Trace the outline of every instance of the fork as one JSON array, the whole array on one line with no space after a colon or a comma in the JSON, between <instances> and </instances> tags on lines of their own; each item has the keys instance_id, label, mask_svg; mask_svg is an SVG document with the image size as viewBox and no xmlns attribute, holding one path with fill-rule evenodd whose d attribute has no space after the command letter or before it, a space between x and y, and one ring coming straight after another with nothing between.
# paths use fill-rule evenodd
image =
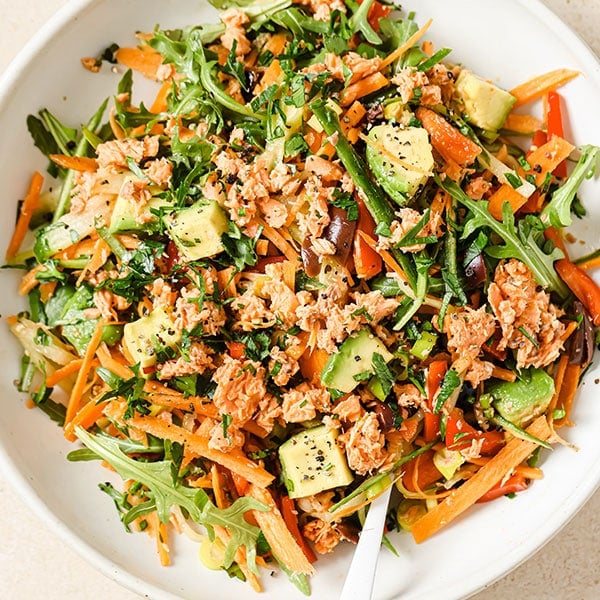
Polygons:
<instances>
[{"instance_id":1,"label":"fork","mask_svg":"<svg viewBox=\"0 0 600 600\"><path fill-rule=\"evenodd\" d=\"M371 600L375 575L391 491L393 486L390 486L370 504L369 510L345 580L341 595L339 600Z\"/></svg>"}]
</instances>

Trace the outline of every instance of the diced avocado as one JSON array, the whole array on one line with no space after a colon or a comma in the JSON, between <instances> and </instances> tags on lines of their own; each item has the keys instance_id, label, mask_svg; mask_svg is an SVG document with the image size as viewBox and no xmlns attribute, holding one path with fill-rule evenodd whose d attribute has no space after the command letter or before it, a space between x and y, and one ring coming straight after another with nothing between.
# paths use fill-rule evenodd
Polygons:
<instances>
[{"instance_id":1,"label":"diced avocado","mask_svg":"<svg viewBox=\"0 0 600 600\"><path fill-rule=\"evenodd\" d=\"M466 70L462 70L456 82L456 92L464 105L464 112L470 122L485 130L496 131L501 128L516 100L510 93Z\"/></svg>"},{"instance_id":2,"label":"diced avocado","mask_svg":"<svg viewBox=\"0 0 600 600\"><path fill-rule=\"evenodd\" d=\"M460 451L454 450L450 450L445 447L443 447L436 451L433 457L434 464L446 480L450 480L458 469L465 461Z\"/></svg>"},{"instance_id":3,"label":"diced avocado","mask_svg":"<svg viewBox=\"0 0 600 600\"><path fill-rule=\"evenodd\" d=\"M363 374L374 373L373 360L373 354L379 353L387 364L393 357L381 340L368 329L362 329L356 334L346 339L341 345L337 352L330 357L321 374L321 383L326 386L347 393L351 392L359 384Z\"/></svg>"},{"instance_id":4,"label":"diced avocado","mask_svg":"<svg viewBox=\"0 0 600 600\"><path fill-rule=\"evenodd\" d=\"M546 410L553 396L555 389L553 378L540 368L530 368L522 371L521 378L513 382L499 382L489 385L487 391L493 398L493 405L496 411L508 421L521 428Z\"/></svg>"},{"instance_id":5,"label":"diced avocado","mask_svg":"<svg viewBox=\"0 0 600 600\"><path fill-rule=\"evenodd\" d=\"M396 98L391 100L384 103L383 111L384 118L389 121L391 120L400 121L406 110L406 106L401 98Z\"/></svg>"},{"instance_id":6,"label":"diced avocado","mask_svg":"<svg viewBox=\"0 0 600 600\"><path fill-rule=\"evenodd\" d=\"M390 196L394 200L401 205L405 205L408 201L428 179L434 167L434 162L432 150L427 131L418 127L402 127L389 123L373 127L369 133L369 139L375 143L367 144L366 153L367 162L378 182Z\"/></svg>"},{"instance_id":7,"label":"diced avocado","mask_svg":"<svg viewBox=\"0 0 600 600\"><path fill-rule=\"evenodd\" d=\"M279 447L279 456L283 472L283 478L290 497L295 498L309 496L335 487L349 485L353 479L353 475L347 464L344 452L336 443L337 432L324 425L305 430L293 436Z\"/></svg>"},{"instance_id":8,"label":"diced avocado","mask_svg":"<svg viewBox=\"0 0 600 600\"><path fill-rule=\"evenodd\" d=\"M143 370L154 365L157 359L156 354L158 350L172 347L179 341L181 334L174 326L172 319L162 307L158 307L146 316L125 325L123 332L123 344L134 362L139 364Z\"/></svg>"},{"instance_id":9,"label":"diced avocado","mask_svg":"<svg viewBox=\"0 0 600 600\"><path fill-rule=\"evenodd\" d=\"M156 197L152 197L144 207L140 210L136 205L135 201L128 196L120 192L116 200L109 226L109 232L114 234L118 232L125 231L147 230L152 228L157 222L157 218L152 211L168 204L164 199ZM127 177L122 186L121 190L132 181L136 179L135 177ZM149 191L154 194L158 193L162 190L156 186Z\"/></svg>"},{"instance_id":10,"label":"diced avocado","mask_svg":"<svg viewBox=\"0 0 600 600\"><path fill-rule=\"evenodd\" d=\"M229 230L229 222L225 213L216 201L200 202L167 216L165 220L171 237L177 246L182 258L186 261L192 261L214 256L225 250L220 237Z\"/></svg>"}]
</instances>

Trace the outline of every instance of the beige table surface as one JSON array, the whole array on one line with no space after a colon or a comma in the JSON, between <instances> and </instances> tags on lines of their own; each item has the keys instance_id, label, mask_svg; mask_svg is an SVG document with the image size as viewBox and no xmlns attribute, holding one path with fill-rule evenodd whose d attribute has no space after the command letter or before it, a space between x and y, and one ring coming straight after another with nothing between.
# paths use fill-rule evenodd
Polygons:
<instances>
[{"instance_id":1,"label":"beige table surface","mask_svg":"<svg viewBox=\"0 0 600 600\"><path fill-rule=\"evenodd\" d=\"M0 600L25 600L41 598L45 600L78 600L101 597L112 600L134 600L139 597L96 571L45 527L14 493L9 482L0 473ZM600 492L599 490L568 525L551 541L524 564L498 582L474 596L474 600L498 600L507 598L585 600L600 599ZM34 33L67 0L0 0L0 72ZM600 0L544 0L546 4L568 24L600 55ZM600 110L600 100L594 110Z\"/></svg>"}]
</instances>

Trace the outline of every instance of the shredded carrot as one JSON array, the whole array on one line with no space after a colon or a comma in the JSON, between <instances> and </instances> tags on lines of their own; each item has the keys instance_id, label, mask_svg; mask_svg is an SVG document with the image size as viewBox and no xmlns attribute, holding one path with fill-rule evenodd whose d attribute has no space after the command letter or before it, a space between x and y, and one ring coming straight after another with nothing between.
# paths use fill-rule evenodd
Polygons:
<instances>
[{"instance_id":1,"label":"shredded carrot","mask_svg":"<svg viewBox=\"0 0 600 600\"><path fill-rule=\"evenodd\" d=\"M51 281L49 282L45 282L39 285L40 291L40 298L42 303L46 303L53 294L56 289L58 281Z\"/></svg>"},{"instance_id":2,"label":"shredded carrot","mask_svg":"<svg viewBox=\"0 0 600 600\"><path fill-rule=\"evenodd\" d=\"M527 156L527 161L533 169L527 173L535 176L536 186L541 186L545 179L548 173L552 173L559 164L569 157L575 147L564 139L554 135L544 144L532 151Z\"/></svg>"},{"instance_id":3,"label":"shredded carrot","mask_svg":"<svg viewBox=\"0 0 600 600\"><path fill-rule=\"evenodd\" d=\"M289 530L270 492L256 485L252 484L249 489L249 495L269 507L268 511L253 510L252 513L272 550L279 560L292 572L312 575L315 571Z\"/></svg>"},{"instance_id":4,"label":"shredded carrot","mask_svg":"<svg viewBox=\"0 0 600 600\"><path fill-rule=\"evenodd\" d=\"M404 53L414 46L423 36L432 24L433 20L429 19L424 25L403 44L390 54L381 64L380 69L383 69L390 64L401 57Z\"/></svg>"},{"instance_id":5,"label":"shredded carrot","mask_svg":"<svg viewBox=\"0 0 600 600\"><path fill-rule=\"evenodd\" d=\"M73 418L79 409L82 400L83 392L85 388L95 355L101 340L105 323L103 320L99 320L85 352L80 370L79 371L72 391L68 402L65 420L65 428Z\"/></svg>"},{"instance_id":6,"label":"shredded carrot","mask_svg":"<svg viewBox=\"0 0 600 600\"><path fill-rule=\"evenodd\" d=\"M516 374L513 370L500 367L496 365L493 365L492 372L492 376L497 379L509 382L512 382L516 380Z\"/></svg>"},{"instance_id":7,"label":"shredded carrot","mask_svg":"<svg viewBox=\"0 0 600 600\"><path fill-rule=\"evenodd\" d=\"M567 341L567 340L575 331L578 327L578 325L576 321L569 321L565 329L565 330L561 336L561 340L563 344Z\"/></svg>"},{"instance_id":8,"label":"shredded carrot","mask_svg":"<svg viewBox=\"0 0 600 600\"><path fill-rule=\"evenodd\" d=\"M570 421L570 416L578 388L581 374L581 365L568 363L566 367L557 403L557 409L563 409L565 413L564 416L554 421L555 427L561 427L565 425L572 426L574 422Z\"/></svg>"},{"instance_id":9,"label":"shredded carrot","mask_svg":"<svg viewBox=\"0 0 600 600\"><path fill-rule=\"evenodd\" d=\"M567 83L579 75L578 71L567 69L559 69L537 76L512 89L510 92L517 100L513 108L514 108L541 98L548 92L553 90Z\"/></svg>"},{"instance_id":10,"label":"shredded carrot","mask_svg":"<svg viewBox=\"0 0 600 600\"><path fill-rule=\"evenodd\" d=\"M582 260L577 262L577 264L581 269L586 270L591 270L600 267L600 256L596 256L591 258Z\"/></svg>"},{"instance_id":11,"label":"shredded carrot","mask_svg":"<svg viewBox=\"0 0 600 600\"><path fill-rule=\"evenodd\" d=\"M216 506L221 509L227 508L229 504L227 500L226 493L223 484L223 480L218 468L216 464L213 464L210 471L212 480L212 489L214 494Z\"/></svg>"},{"instance_id":12,"label":"shredded carrot","mask_svg":"<svg viewBox=\"0 0 600 600\"><path fill-rule=\"evenodd\" d=\"M514 474L523 476L527 479L534 480L539 480L543 479L543 472L540 468L534 467L530 467L526 465L518 465L514 470Z\"/></svg>"},{"instance_id":13,"label":"shredded carrot","mask_svg":"<svg viewBox=\"0 0 600 600\"><path fill-rule=\"evenodd\" d=\"M109 123L111 130L113 134L117 140L123 140L126 136L124 131L120 124L117 121L116 116L116 112L114 109L109 112Z\"/></svg>"},{"instance_id":14,"label":"shredded carrot","mask_svg":"<svg viewBox=\"0 0 600 600\"><path fill-rule=\"evenodd\" d=\"M100 365L123 379L130 379L134 374L132 370L121 360L117 359L114 353L111 352L106 344L103 341L98 347L96 353L100 363Z\"/></svg>"},{"instance_id":15,"label":"shredded carrot","mask_svg":"<svg viewBox=\"0 0 600 600\"><path fill-rule=\"evenodd\" d=\"M42 175L37 171L33 174L27 194L24 199L20 209L20 213L12 236L6 251L5 257L8 262L15 257L22 244L30 224L33 214L39 203L39 198L44 179Z\"/></svg>"},{"instance_id":16,"label":"shredded carrot","mask_svg":"<svg viewBox=\"0 0 600 600\"><path fill-rule=\"evenodd\" d=\"M64 155L65 154L50 154L49 157L56 165L63 168L82 172L87 171L92 172L98 170L98 163L96 159L88 157Z\"/></svg>"},{"instance_id":17,"label":"shredded carrot","mask_svg":"<svg viewBox=\"0 0 600 600\"><path fill-rule=\"evenodd\" d=\"M531 115L525 114L510 113L506 119L502 127L505 130L516 133L531 135L536 131L541 129L543 125L541 120Z\"/></svg>"},{"instance_id":18,"label":"shredded carrot","mask_svg":"<svg viewBox=\"0 0 600 600\"><path fill-rule=\"evenodd\" d=\"M144 417L134 417L127 421L127 425L163 439L169 439L187 446L189 451L206 458L223 466L234 472L236 472L249 481L261 487L265 487L272 483L274 476L247 457L241 449L235 447L226 453L209 447L208 438L189 432L181 427L168 423L161 419L154 417L146 416Z\"/></svg>"},{"instance_id":19,"label":"shredded carrot","mask_svg":"<svg viewBox=\"0 0 600 600\"><path fill-rule=\"evenodd\" d=\"M343 91L341 98L341 105L345 107L350 105L356 100L381 89L389 84L389 80L384 75L377 71L350 85Z\"/></svg>"},{"instance_id":20,"label":"shredded carrot","mask_svg":"<svg viewBox=\"0 0 600 600\"><path fill-rule=\"evenodd\" d=\"M77 426L87 429L93 426L99 419L103 417L103 412L109 401L98 402L91 400L81 408L70 422L65 427L64 436L70 441L75 441L76 439L75 430Z\"/></svg>"},{"instance_id":21,"label":"shredded carrot","mask_svg":"<svg viewBox=\"0 0 600 600\"><path fill-rule=\"evenodd\" d=\"M19 285L18 291L19 295L26 295L34 289L40 283L37 278L37 274L47 269L45 267L43 264L38 264L23 276Z\"/></svg>"},{"instance_id":22,"label":"shredded carrot","mask_svg":"<svg viewBox=\"0 0 600 600\"><path fill-rule=\"evenodd\" d=\"M168 534L166 524L161 522L156 511L153 512L148 514L145 518L150 527L149 526L150 531L155 538L158 555L162 566L170 566L170 552L168 544Z\"/></svg>"},{"instance_id":23,"label":"shredded carrot","mask_svg":"<svg viewBox=\"0 0 600 600\"><path fill-rule=\"evenodd\" d=\"M146 45L138 47L125 47L119 48L115 54L115 58L118 63L139 72L149 79L158 79L157 73L163 62L163 56L156 50L150 46Z\"/></svg>"},{"instance_id":24,"label":"shredded carrot","mask_svg":"<svg viewBox=\"0 0 600 600\"><path fill-rule=\"evenodd\" d=\"M485 465L440 503L429 511L412 525L411 531L416 542L421 543L436 533L451 522L476 502L483 495L531 455L538 445L533 442L527 441L517 438L513 438ZM529 434L542 440L547 440L552 434L544 416L540 416L526 429Z\"/></svg>"},{"instance_id":25,"label":"shredded carrot","mask_svg":"<svg viewBox=\"0 0 600 600\"><path fill-rule=\"evenodd\" d=\"M83 359L77 359L56 370L55 372L47 376L44 384L48 387L54 387L64 379L70 375L77 372L81 367L83 363Z\"/></svg>"},{"instance_id":26,"label":"shredded carrot","mask_svg":"<svg viewBox=\"0 0 600 600\"><path fill-rule=\"evenodd\" d=\"M342 126L353 127L357 125L367 113L367 110L364 106L360 101L357 100L351 104L351 105L346 111L344 115L340 121Z\"/></svg>"},{"instance_id":27,"label":"shredded carrot","mask_svg":"<svg viewBox=\"0 0 600 600\"><path fill-rule=\"evenodd\" d=\"M168 95L172 88L172 79L168 79L163 82L154 100L152 105L150 106L149 111L154 114L159 114L166 111L168 107L167 104L167 99Z\"/></svg>"},{"instance_id":28,"label":"shredded carrot","mask_svg":"<svg viewBox=\"0 0 600 600\"><path fill-rule=\"evenodd\" d=\"M290 261L297 263L299 260L299 254L287 240L283 236L280 232L260 219L258 219L259 224L263 229L263 235L276 246L279 251Z\"/></svg>"},{"instance_id":29,"label":"shredded carrot","mask_svg":"<svg viewBox=\"0 0 600 600\"><path fill-rule=\"evenodd\" d=\"M488 209L491 215L499 221L503 221L502 212L502 207L506 201L510 204L513 213L515 213L527 202L527 198L521 194L508 183L504 183L488 198Z\"/></svg>"},{"instance_id":30,"label":"shredded carrot","mask_svg":"<svg viewBox=\"0 0 600 600\"><path fill-rule=\"evenodd\" d=\"M217 272L217 280L222 293L225 297L232 298L237 295L236 282L237 277L235 271L234 267L228 267Z\"/></svg>"}]
</instances>

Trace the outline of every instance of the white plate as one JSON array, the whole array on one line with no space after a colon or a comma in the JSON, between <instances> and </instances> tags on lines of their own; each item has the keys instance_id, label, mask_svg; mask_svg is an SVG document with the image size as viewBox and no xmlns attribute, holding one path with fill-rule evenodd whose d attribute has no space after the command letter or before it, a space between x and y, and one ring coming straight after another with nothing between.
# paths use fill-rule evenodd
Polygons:
<instances>
[{"instance_id":1,"label":"white plate","mask_svg":"<svg viewBox=\"0 0 600 600\"><path fill-rule=\"evenodd\" d=\"M173 567L159 569L153 543L144 534L126 535L109 498L98 490L97 483L110 477L96 464L69 464L63 457L73 447L65 442L60 431L39 411L28 411L12 383L18 371L19 347L2 326L0 333L0 396L3 400L0 415L0 463L31 507L94 565L132 590L156 598L258 598L246 585L205 569L198 563L194 547L181 538L175 543ZM376 585L376 598L445 599L465 597L519 564L557 532L591 495L600 480L600 411L594 380L599 376L596 368L587 375L574 415L577 427L565 433L581 450L577 453L559 446L544 461L545 478L513 501L503 500L480 506L425 544L416 547L408 535L393 537L401 557L382 551ZM101 0L93 2L79 0L57 14L10 67L0 83L0 129L3 133L0 149L3 196L8 205L7 216L0 225L0 246L4 248L11 230L16 199L23 196L32 168L44 169L46 162L30 144L24 117L44 106L75 125L87 119L104 97L113 94L118 77L105 68L99 76L81 70L78 58L96 54L110 43L132 44L134 30L151 30L156 23L169 28L206 20L207 3L188 0ZM508 88L534 75L559 67L575 68L586 74L563 88L569 116L566 136L578 143L600 143L600 114L596 107L600 92L600 65L590 52L558 19L537 2L528 0L446 0L405 1L405 9L415 9L420 23L433 16L434 23L428 36L437 45L455 49L450 59L463 62L472 69ZM320 600L337 599L350 558L350 546L330 557L319 559L312 595ZM575 233L586 242L575 246L579 253L596 247L600 210L593 205L600 191L598 182L587 182L582 196L591 216L576 226ZM0 313L6 316L24 307L15 294L17 275L3 271L1 285L8 291L0 301ZM282 575L263 578L266 585L265 599L302 598Z\"/></svg>"}]
</instances>

